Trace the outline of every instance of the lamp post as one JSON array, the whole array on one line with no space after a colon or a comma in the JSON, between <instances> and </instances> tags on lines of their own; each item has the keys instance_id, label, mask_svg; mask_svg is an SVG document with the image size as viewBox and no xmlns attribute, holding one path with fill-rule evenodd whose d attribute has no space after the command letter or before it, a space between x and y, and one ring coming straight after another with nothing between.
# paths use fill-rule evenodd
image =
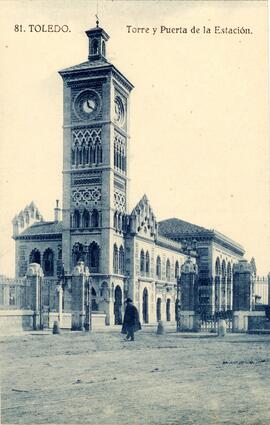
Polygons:
<instances>
[{"instance_id":1,"label":"lamp post","mask_svg":"<svg viewBox=\"0 0 270 425\"><path fill-rule=\"evenodd\" d=\"M59 281L56 286L56 290L58 295L58 319L60 329L62 325L63 308L62 310L63 296L63 290L62 283L63 282Z\"/></svg>"},{"instance_id":2,"label":"lamp post","mask_svg":"<svg viewBox=\"0 0 270 425\"><path fill-rule=\"evenodd\" d=\"M63 296L65 281L65 274L64 263L62 263L61 270L58 276L58 280L59 279L56 286L56 290L58 297L57 296L58 302L58 318L59 326L60 328L62 324L63 314Z\"/></svg>"}]
</instances>

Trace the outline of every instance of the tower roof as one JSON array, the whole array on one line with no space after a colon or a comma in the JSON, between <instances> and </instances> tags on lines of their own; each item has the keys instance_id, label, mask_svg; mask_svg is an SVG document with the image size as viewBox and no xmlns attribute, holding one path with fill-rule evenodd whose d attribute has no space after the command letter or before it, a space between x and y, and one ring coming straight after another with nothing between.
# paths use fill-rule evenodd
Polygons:
<instances>
[{"instance_id":1,"label":"tower roof","mask_svg":"<svg viewBox=\"0 0 270 425\"><path fill-rule=\"evenodd\" d=\"M97 19L97 26L88 30L85 32L88 38L89 42L88 56L88 60L79 64L60 70L59 74L64 78L71 75L75 77L80 73L86 74L88 76L90 72L97 70L100 72L102 71L107 72L112 72L130 92L134 86L130 82L116 67L107 60L106 55L106 44L109 38L109 36L106 31L98 26L99 24Z\"/></svg>"}]
</instances>

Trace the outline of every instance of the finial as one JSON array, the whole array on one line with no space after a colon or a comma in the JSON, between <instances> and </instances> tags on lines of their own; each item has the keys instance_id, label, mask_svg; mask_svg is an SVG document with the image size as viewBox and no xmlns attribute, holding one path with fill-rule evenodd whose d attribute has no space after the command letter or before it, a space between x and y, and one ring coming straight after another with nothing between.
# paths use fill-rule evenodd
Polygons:
<instances>
[{"instance_id":1,"label":"finial","mask_svg":"<svg viewBox=\"0 0 270 425\"><path fill-rule=\"evenodd\" d=\"M97 14L95 15L97 20L96 21L96 26L98 29L99 25L99 19Z\"/></svg>"},{"instance_id":2,"label":"finial","mask_svg":"<svg viewBox=\"0 0 270 425\"><path fill-rule=\"evenodd\" d=\"M59 200L57 198L56 203L56 208L60 207L59 206Z\"/></svg>"}]
</instances>

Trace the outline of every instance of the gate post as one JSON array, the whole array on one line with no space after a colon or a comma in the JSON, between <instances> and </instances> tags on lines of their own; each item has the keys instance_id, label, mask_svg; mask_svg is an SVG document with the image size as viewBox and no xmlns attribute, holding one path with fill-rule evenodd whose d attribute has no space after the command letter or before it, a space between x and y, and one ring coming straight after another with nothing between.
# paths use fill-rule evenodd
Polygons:
<instances>
[{"instance_id":1,"label":"gate post","mask_svg":"<svg viewBox=\"0 0 270 425\"><path fill-rule=\"evenodd\" d=\"M79 330L83 331L85 326L85 295L87 279L89 278L89 270L85 266L83 261L79 261L77 265L74 268L72 274L72 281L71 285L72 297L71 303L72 315L72 330Z\"/></svg>"},{"instance_id":2,"label":"gate post","mask_svg":"<svg viewBox=\"0 0 270 425\"><path fill-rule=\"evenodd\" d=\"M198 268L196 263L192 262L189 257L182 266L181 269L180 288L181 286L180 294L181 298L180 324L176 325L178 330L185 331L191 330L196 331L198 330L198 323L199 317L197 312L198 304Z\"/></svg>"},{"instance_id":3,"label":"gate post","mask_svg":"<svg viewBox=\"0 0 270 425\"><path fill-rule=\"evenodd\" d=\"M246 320L247 315L246 312L253 310L254 304L254 281L252 271L252 267L250 263L246 260L241 260L236 264L234 265L233 272L233 331L247 331L247 325Z\"/></svg>"},{"instance_id":4,"label":"gate post","mask_svg":"<svg viewBox=\"0 0 270 425\"><path fill-rule=\"evenodd\" d=\"M43 318L42 314L41 295L41 287L42 281L44 274L40 264L36 263L32 263L28 265L27 276L27 282L30 287L30 308L34 311L33 320L33 330L43 329Z\"/></svg>"},{"instance_id":5,"label":"gate post","mask_svg":"<svg viewBox=\"0 0 270 425\"><path fill-rule=\"evenodd\" d=\"M253 307L254 299L254 283L252 273L252 267L247 260L241 260L236 264L234 265L233 272L233 311L251 311Z\"/></svg>"}]
</instances>

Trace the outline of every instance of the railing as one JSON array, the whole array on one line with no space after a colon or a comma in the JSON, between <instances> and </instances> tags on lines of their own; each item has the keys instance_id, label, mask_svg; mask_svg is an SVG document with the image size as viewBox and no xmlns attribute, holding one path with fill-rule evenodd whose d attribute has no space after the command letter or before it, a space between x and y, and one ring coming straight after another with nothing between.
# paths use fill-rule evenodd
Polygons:
<instances>
[{"instance_id":1,"label":"railing","mask_svg":"<svg viewBox=\"0 0 270 425\"><path fill-rule=\"evenodd\" d=\"M0 277L0 309L26 309L30 308L30 288L27 286L27 282L26 278L19 279L15 279L4 277Z\"/></svg>"}]
</instances>

